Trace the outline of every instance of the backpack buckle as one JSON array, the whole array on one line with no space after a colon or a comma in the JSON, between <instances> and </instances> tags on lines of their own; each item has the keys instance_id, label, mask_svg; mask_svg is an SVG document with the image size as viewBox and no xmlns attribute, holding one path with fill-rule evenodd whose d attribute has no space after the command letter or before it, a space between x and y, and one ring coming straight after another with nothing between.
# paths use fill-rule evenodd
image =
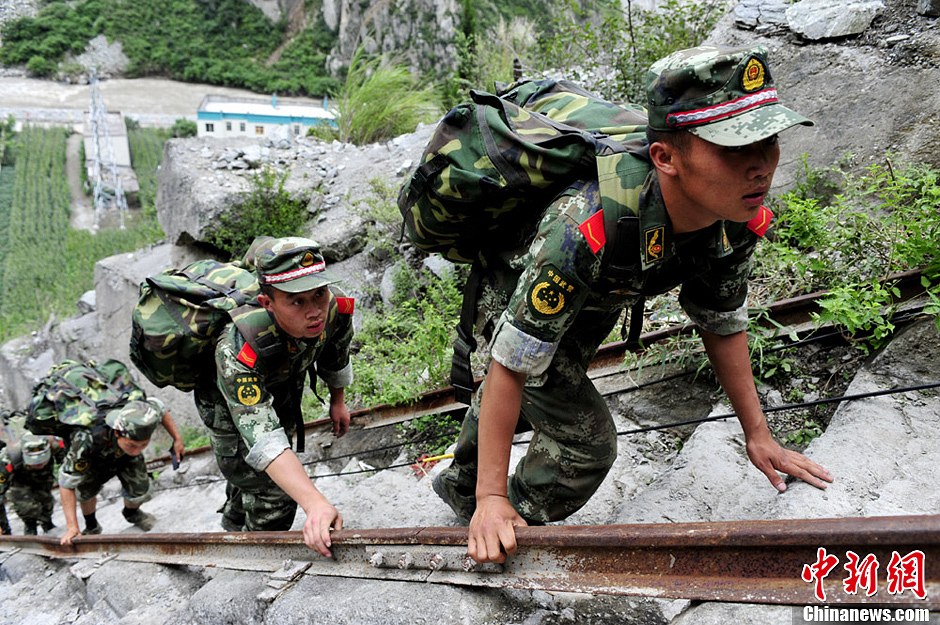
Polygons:
<instances>
[{"instance_id":1,"label":"backpack buckle","mask_svg":"<svg viewBox=\"0 0 940 625\"><path fill-rule=\"evenodd\" d=\"M470 405L475 388L473 374L471 369L470 358L471 353L476 350L477 346L476 340L471 335L467 335L463 327L457 327L457 338L454 342L451 373L451 384L454 390L454 397L457 402Z\"/></svg>"}]
</instances>

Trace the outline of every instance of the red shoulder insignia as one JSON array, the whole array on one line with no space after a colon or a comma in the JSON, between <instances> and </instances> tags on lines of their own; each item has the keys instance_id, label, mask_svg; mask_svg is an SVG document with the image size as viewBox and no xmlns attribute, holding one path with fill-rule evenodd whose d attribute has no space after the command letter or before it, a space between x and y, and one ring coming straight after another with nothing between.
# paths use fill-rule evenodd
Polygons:
<instances>
[{"instance_id":1,"label":"red shoulder insignia","mask_svg":"<svg viewBox=\"0 0 940 625\"><path fill-rule=\"evenodd\" d=\"M350 315L353 314L355 306L355 302L354 298L348 297L336 297L338 313Z\"/></svg>"},{"instance_id":2,"label":"red shoulder insignia","mask_svg":"<svg viewBox=\"0 0 940 625\"><path fill-rule=\"evenodd\" d=\"M579 226L579 230L585 238L592 251L596 254L606 244L606 235L604 225L604 219L603 210L599 210L586 220Z\"/></svg>"},{"instance_id":3,"label":"red shoulder insignia","mask_svg":"<svg viewBox=\"0 0 940 625\"><path fill-rule=\"evenodd\" d=\"M14 469L12 463L8 463L5 467L6 471L12 473Z\"/></svg>"},{"instance_id":4,"label":"red shoulder insignia","mask_svg":"<svg viewBox=\"0 0 940 625\"><path fill-rule=\"evenodd\" d=\"M245 343L237 355L237 360L250 368L254 368L257 360L257 355L249 343Z\"/></svg>"},{"instance_id":5,"label":"red shoulder insignia","mask_svg":"<svg viewBox=\"0 0 940 625\"><path fill-rule=\"evenodd\" d=\"M768 229L773 218L773 214L771 210L762 205L759 209L758 214L747 223L747 227L759 237L763 237Z\"/></svg>"}]
</instances>

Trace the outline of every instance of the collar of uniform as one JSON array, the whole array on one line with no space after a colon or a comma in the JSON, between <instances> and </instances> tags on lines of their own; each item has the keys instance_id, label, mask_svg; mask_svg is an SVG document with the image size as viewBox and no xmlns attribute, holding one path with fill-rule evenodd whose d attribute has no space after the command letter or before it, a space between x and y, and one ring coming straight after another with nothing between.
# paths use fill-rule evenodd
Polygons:
<instances>
[{"instance_id":1,"label":"collar of uniform","mask_svg":"<svg viewBox=\"0 0 940 625\"><path fill-rule=\"evenodd\" d=\"M667 261L677 254L677 238L673 232L670 218L666 209L655 169L652 169L641 193L639 214L640 228L640 260L642 270L647 270ZM719 221L708 229L712 230L709 249L711 257L720 258L726 256L733 251L725 229L725 221Z\"/></svg>"}]
</instances>

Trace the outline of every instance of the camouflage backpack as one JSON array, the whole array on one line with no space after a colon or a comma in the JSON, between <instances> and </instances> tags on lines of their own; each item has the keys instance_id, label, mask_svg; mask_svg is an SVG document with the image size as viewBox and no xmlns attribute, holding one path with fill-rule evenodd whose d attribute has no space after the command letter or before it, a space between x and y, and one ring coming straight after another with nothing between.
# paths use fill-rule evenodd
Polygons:
<instances>
[{"instance_id":1,"label":"camouflage backpack","mask_svg":"<svg viewBox=\"0 0 940 625\"><path fill-rule=\"evenodd\" d=\"M437 252L452 261L473 264L464 292L450 377L458 402L469 403L474 384L469 355L476 349L473 322L480 281L479 267L490 253L520 248L528 241L544 211L557 194L578 181L598 179L606 232L619 231L621 219L635 217L639 204L639 187L648 172L645 135L646 111L640 106L611 104L567 81L544 80L521 82L495 95L471 90L472 102L458 105L445 116L433 134L415 171L399 192L398 205L403 217L403 229L415 245L426 252ZM629 342L638 342L640 323L631 322ZM642 320L642 298L630 313L633 320Z\"/></svg>"},{"instance_id":2,"label":"camouflage backpack","mask_svg":"<svg viewBox=\"0 0 940 625\"><path fill-rule=\"evenodd\" d=\"M496 95L471 89L472 102L458 105L443 118L429 142L418 166L399 193L398 202L409 239L426 252L437 252L454 262L471 263L485 256L488 250L514 249L525 243L548 204L560 192L576 180L599 177L603 195L618 198L619 180L615 174L622 154L639 152L645 144L646 113L642 107L609 103L567 81L542 80L519 83Z\"/></svg>"},{"instance_id":3,"label":"camouflage backpack","mask_svg":"<svg viewBox=\"0 0 940 625\"><path fill-rule=\"evenodd\" d=\"M184 391L190 391L215 373L213 355L216 341L236 310L244 306L256 307L260 287L253 271L241 262L224 263L212 260L199 260L181 269L170 269L148 278L140 285L138 301L132 314L132 329L130 341L130 359L152 383L161 388L170 385ZM265 345L255 349L260 355L269 351Z\"/></svg>"},{"instance_id":4,"label":"camouflage backpack","mask_svg":"<svg viewBox=\"0 0 940 625\"><path fill-rule=\"evenodd\" d=\"M65 360L53 366L47 374L35 386L28 406L25 427L32 433L42 435L56 435L68 440L69 430L74 427L90 427L101 421L107 411L133 400L146 398L143 390L138 386L126 365L118 360L110 359L99 365L93 361L81 362L73 360Z\"/></svg>"}]
</instances>

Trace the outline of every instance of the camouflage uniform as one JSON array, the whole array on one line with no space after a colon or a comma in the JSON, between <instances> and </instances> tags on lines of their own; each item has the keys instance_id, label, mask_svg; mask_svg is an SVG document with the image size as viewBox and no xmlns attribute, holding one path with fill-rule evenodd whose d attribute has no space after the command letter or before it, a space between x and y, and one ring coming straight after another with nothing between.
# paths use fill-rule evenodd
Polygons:
<instances>
[{"instance_id":1,"label":"camouflage uniform","mask_svg":"<svg viewBox=\"0 0 940 625\"><path fill-rule=\"evenodd\" d=\"M494 269L479 301L484 320L492 324L491 357L510 370L527 374L520 416L534 428L532 443L507 484L509 499L520 515L533 523L563 519L582 507L602 482L616 455L616 432L606 404L587 377L586 369L597 347L614 326L623 307L643 295L660 294L680 285L679 302L694 323L713 334L727 336L746 329L747 274L754 245L769 224L771 213L763 206L748 224L719 221L702 230L675 236L661 193L657 172L640 151L598 158L598 179L576 184L550 205L530 246L522 253L510 258L505 269ZM730 147L751 145L797 124L812 125L811 121L779 104L763 46L735 49L704 47L679 51L652 65L647 77L648 128L658 132L685 130L713 144ZM460 516L469 520L475 508L477 436L481 387L465 419L452 466L436 478L435 489Z\"/></svg>"},{"instance_id":2,"label":"camouflage uniform","mask_svg":"<svg viewBox=\"0 0 940 625\"><path fill-rule=\"evenodd\" d=\"M64 441L56 436L42 436L47 440L51 453L50 459L42 468L30 469L25 462L19 445L4 448L0 453L0 500L7 498L12 502L14 510L26 527L26 533L35 535L37 526L43 527L44 531L48 531L54 527L51 517L53 512L54 500L51 492L55 485L54 465L62 462L66 454Z\"/></svg>"},{"instance_id":3,"label":"camouflage uniform","mask_svg":"<svg viewBox=\"0 0 940 625\"><path fill-rule=\"evenodd\" d=\"M75 490L79 502L95 498L106 482L117 475L122 485L122 496L127 503L139 505L151 499L151 484L143 455L133 456L127 455L119 446L117 441L119 433L102 419L92 426L75 428L70 437L68 450L59 470L58 481L60 487Z\"/></svg>"},{"instance_id":4,"label":"camouflage uniform","mask_svg":"<svg viewBox=\"0 0 940 625\"><path fill-rule=\"evenodd\" d=\"M299 435L294 417L297 413L305 379L309 373L313 390L318 376L332 388L345 388L353 380L348 350L353 336L352 315L342 309L343 302L348 300L338 288L331 286L332 298L325 328L317 338L307 340L295 339L279 330L270 314L263 307L240 313L224 332L216 347L215 358L217 379L213 385L202 384L194 390L195 404L209 432L212 446L221 471L229 482L227 489L228 500L222 510L224 528L253 531L281 531L291 529L297 504L267 476L264 469L285 450L290 448L294 435ZM278 344L287 356L273 367L274 360L244 356L251 347L242 332L268 336L268 343Z\"/></svg>"},{"instance_id":5,"label":"camouflage uniform","mask_svg":"<svg viewBox=\"0 0 940 625\"><path fill-rule=\"evenodd\" d=\"M593 353L616 325L622 310L643 295L661 294L681 285L679 301L690 318L704 329L724 336L745 329L748 262L758 237L742 224L719 222L714 227L688 235L673 236L654 170L649 171L640 189L640 208L632 246L603 246L594 251L585 230L602 205L596 180L571 187L550 205L529 248L508 258L503 268L490 267L479 302L479 313L493 359L512 370L529 374L523 394L522 417L534 430L533 440L509 481L509 497L515 508L530 522L556 521L571 515L587 502L603 480L617 455L616 430L607 405L586 374ZM475 507L477 438L481 385L464 420L452 466L442 474L437 485L459 516L468 521Z\"/></svg>"},{"instance_id":6,"label":"camouflage uniform","mask_svg":"<svg viewBox=\"0 0 940 625\"><path fill-rule=\"evenodd\" d=\"M4 497L0 496L0 535L10 535L12 533L7 514ZM8 414L5 410L2 414L2 422L3 426L6 426L8 422ZM6 448L6 441L0 438L0 453Z\"/></svg>"}]
</instances>

